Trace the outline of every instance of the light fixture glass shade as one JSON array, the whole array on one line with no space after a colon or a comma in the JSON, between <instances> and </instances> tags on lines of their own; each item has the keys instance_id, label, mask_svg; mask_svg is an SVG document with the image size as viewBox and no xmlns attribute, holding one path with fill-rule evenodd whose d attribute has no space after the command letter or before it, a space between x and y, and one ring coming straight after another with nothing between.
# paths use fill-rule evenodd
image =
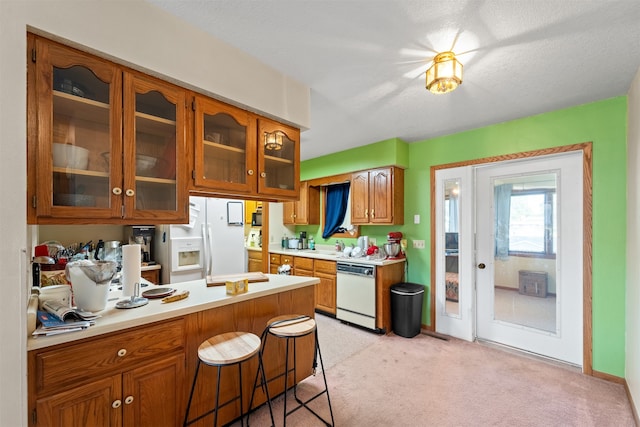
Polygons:
<instances>
[{"instance_id":1,"label":"light fixture glass shade","mask_svg":"<svg viewBox=\"0 0 640 427\"><path fill-rule=\"evenodd\" d=\"M280 131L276 131L271 133L265 132L264 135L264 145L265 149L270 150L279 150L283 148L283 143L284 133Z\"/></svg>"},{"instance_id":2,"label":"light fixture glass shade","mask_svg":"<svg viewBox=\"0 0 640 427\"><path fill-rule=\"evenodd\" d=\"M462 76L463 66L456 58L454 52L445 52L437 54L434 58L434 64L426 71L426 88L431 92L435 94L441 94L453 91L462 83Z\"/></svg>"}]
</instances>

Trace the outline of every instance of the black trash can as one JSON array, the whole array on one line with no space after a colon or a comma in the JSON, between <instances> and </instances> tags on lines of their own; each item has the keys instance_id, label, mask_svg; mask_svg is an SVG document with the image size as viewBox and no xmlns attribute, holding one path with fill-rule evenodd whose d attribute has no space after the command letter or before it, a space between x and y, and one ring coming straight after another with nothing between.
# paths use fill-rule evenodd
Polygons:
<instances>
[{"instance_id":1,"label":"black trash can","mask_svg":"<svg viewBox=\"0 0 640 427\"><path fill-rule=\"evenodd\" d=\"M421 327L422 310L424 291L424 286L419 284L406 282L392 285L390 289L391 295L391 316L393 333L408 338L412 338L420 333Z\"/></svg>"}]
</instances>

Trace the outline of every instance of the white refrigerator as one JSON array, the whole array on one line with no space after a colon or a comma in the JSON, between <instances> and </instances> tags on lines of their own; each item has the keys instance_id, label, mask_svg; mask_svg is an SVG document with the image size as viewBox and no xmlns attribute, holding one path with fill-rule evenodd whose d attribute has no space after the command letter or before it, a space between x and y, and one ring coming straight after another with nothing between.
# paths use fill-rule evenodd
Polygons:
<instances>
[{"instance_id":1,"label":"white refrigerator","mask_svg":"<svg viewBox=\"0 0 640 427\"><path fill-rule=\"evenodd\" d=\"M163 284L175 283L200 279L210 275L239 274L247 271L247 255L244 239L244 202L237 200L191 196L189 202L189 223L182 225L161 225L156 227L156 257L162 266L161 275Z\"/></svg>"}]
</instances>

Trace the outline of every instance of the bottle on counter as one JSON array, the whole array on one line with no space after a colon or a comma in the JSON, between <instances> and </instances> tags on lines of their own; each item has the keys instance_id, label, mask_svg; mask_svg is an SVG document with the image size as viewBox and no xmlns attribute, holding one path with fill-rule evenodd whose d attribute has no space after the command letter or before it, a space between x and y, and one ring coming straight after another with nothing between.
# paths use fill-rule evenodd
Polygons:
<instances>
[{"instance_id":1,"label":"bottle on counter","mask_svg":"<svg viewBox=\"0 0 640 427\"><path fill-rule=\"evenodd\" d=\"M284 249L288 248L288 238L286 234L285 234L282 239L282 244L281 242L282 249Z\"/></svg>"},{"instance_id":2,"label":"bottle on counter","mask_svg":"<svg viewBox=\"0 0 640 427\"><path fill-rule=\"evenodd\" d=\"M313 236L310 236L308 242L308 248L312 250L316 249L315 248L315 242Z\"/></svg>"}]
</instances>

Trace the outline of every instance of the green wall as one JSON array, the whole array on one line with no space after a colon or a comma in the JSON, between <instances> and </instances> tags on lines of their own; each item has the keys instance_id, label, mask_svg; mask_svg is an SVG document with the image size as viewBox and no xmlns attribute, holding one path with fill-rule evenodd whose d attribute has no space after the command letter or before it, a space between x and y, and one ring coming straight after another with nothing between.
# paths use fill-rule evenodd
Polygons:
<instances>
[{"instance_id":1,"label":"green wall","mask_svg":"<svg viewBox=\"0 0 640 427\"><path fill-rule=\"evenodd\" d=\"M593 145L593 306L592 314L593 332L593 369L624 378L625 312L626 180L626 119L627 99L623 96L567 109L542 114L456 134L408 144L397 138L301 162L301 180L393 164L405 167L405 225L392 227L380 226L361 226L361 233L376 238L380 244L388 231L401 230L409 240L425 239L428 247L423 250L409 248L407 252L409 262L408 281L425 284L430 291L430 166L591 141ZM319 226L299 227L314 235L318 243L332 243L321 240ZM429 324L430 296L426 291L425 302L427 309L423 313L423 324ZM417 225L413 223L414 214L420 214L421 223Z\"/></svg>"}]
</instances>

